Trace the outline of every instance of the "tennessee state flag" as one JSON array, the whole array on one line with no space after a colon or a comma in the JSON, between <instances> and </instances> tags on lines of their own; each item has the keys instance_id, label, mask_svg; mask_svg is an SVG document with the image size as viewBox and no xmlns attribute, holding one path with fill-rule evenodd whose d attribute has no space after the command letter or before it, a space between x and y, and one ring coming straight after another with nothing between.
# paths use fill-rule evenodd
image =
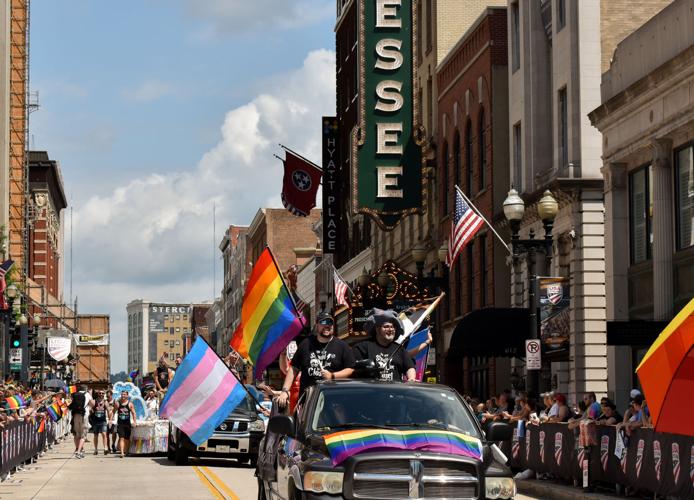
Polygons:
<instances>
[{"instance_id":1,"label":"tennessee state flag","mask_svg":"<svg viewBox=\"0 0 694 500\"><path fill-rule=\"evenodd\" d=\"M282 196L282 200L284 207L294 215L303 217L308 216L310 210L316 206L316 198L317 192L322 176L322 170L314 164L291 151L285 148L284 172Z\"/></svg>"}]
</instances>

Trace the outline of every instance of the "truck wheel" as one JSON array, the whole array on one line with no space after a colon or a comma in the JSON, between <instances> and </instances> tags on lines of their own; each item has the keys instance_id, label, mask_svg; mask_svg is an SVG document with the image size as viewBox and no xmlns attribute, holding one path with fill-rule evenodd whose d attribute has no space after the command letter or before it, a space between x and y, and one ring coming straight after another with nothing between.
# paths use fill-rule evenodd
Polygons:
<instances>
[{"instance_id":1,"label":"truck wheel","mask_svg":"<svg viewBox=\"0 0 694 500\"><path fill-rule=\"evenodd\" d=\"M187 453L180 444L178 444L175 451L174 459L177 466L188 465L188 458L189 458Z\"/></svg>"},{"instance_id":2,"label":"truck wheel","mask_svg":"<svg viewBox=\"0 0 694 500\"><path fill-rule=\"evenodd\" d=\"M176 460L175 459L175 450L173 449L172 448L170 443L169 446L167 448L167 460L172 461Z\"/></svg>"}]
</instances>

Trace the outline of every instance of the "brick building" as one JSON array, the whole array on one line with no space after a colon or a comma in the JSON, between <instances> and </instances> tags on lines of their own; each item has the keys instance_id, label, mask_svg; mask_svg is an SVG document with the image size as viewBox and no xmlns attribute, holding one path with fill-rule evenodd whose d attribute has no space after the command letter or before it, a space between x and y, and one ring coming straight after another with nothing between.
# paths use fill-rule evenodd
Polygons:
<instances>
[{"instance_id":1,"label":"brick building","mask_svg":"<svg viewBox=\"0 0 694 500\"><path fill-rule=\"evenodd\" d=\"M509 185L508 160L508 98L506 7L487 7L438 66L436 74L438 93L437 136L439 162L436 191L439 233L444 239L450 232L456 185L462 189L481 213L490 221L502 216L502 205ZM509 306L508 283L510 274L506 262L507 250L485 225L460 254L448 275L449 293L440 311L443 322L444 345L449 346L454 328L463 316L475 310L490 307L505 307ZM447 359L447 383L478 395L486 395L506 386L508 369L497 370L502 380L496 381L496 363L494 358ZM497 360L505 367L509 360Z\"/></svg>"},{"instance_id":2,"label":"brick building","mask_svg":"<svg viewBox=\"0 0 694 500\"><path fill-rule=\"evenodd\" d=\"M248 245L251 262L255 262L266 247L270 247L282 272L286 272L292 265L301 265L313 256L319 239L312 229L321 216L321 209L313 209L307 217L296 217L285 209L263 208L257 212L248 230L246 244Z\"/></svg>"},{"instance_id":3,"label":"brick building","mask_svg":"<svg viewBox=\"0 0 694 500\"><path fill-rule=\"evenodd\" d=\"M58 298L62 293L62 262L63 243L62 212L67 206L67 201L64 193L62 177L58 163L50 159L46 151L30 151L29 156L29 197L28 204L29 240L28 269L29 275L38 285L44 285L49 294Z\"/></svg>"},{"instance_id":4,"label":"brick building","mask_svg":"<svg viewBox=\"0 0 694 500\"><path fill-rule=\"evenodd\" d=\"M248 227L231 225L227 230L219 246L224 262L224 278L221 296L221 326L217 340L217 351L221 356L228 353L231 336L240 322L240 315L246 279L251 268L250 264L251 258L248 252L247 239Z\"/></svg>"}]
</instances>

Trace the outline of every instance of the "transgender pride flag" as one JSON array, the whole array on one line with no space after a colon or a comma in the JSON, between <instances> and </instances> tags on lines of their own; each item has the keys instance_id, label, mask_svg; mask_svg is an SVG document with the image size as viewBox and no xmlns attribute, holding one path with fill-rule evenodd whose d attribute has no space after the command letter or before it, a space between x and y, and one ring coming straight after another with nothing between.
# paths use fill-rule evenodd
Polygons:
<instances>
[{"instance_id":1,"label":"transgender pride flag","mask_svg":"<svg viewBox=\"0 0 694 500\"><path fill-rule=\"evenodd\" d=\"M241 402L248 394L243 386L219 357L203 339L199 337L176 371L167 393L161 405L160 415L168 419L198 446L207 440L224 420Z\"/></svg>"},{"instance_id":2,"label":"transgender pride flag","mask_svg":"<svg viewBox=\"0 0 694 500\"><path fill-rule=\"evenodd\" d=\"M415 357L416 380L421 382L423 378L427 363L426 364L429 350L428 346L418 353ZM426 327L414 333L410 337L406 350L410 350L419 346L423 343L427 341L428 337L429 327Z\"/></svg>"}]
</instances>

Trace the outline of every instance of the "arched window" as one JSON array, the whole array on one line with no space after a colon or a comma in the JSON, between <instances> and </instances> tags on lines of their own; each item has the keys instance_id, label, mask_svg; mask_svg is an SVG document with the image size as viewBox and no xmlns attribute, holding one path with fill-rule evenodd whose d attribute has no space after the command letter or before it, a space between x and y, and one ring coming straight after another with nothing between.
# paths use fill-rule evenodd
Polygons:
<instances>
[{"instance_id":1,"label":"arched window","mask_svg":"<svg viewBox=\"0 0 694 500\"><path fill-rule=\"evenodd\" d=\"M441 183L442 215L444 216L448 214L449 179L448 164L448 147L447 142L444 142L442 150L441 163Z\"/></svg>"},{"instance_id":2,"label":"arched window","mask_svg":"<svg viewBox=\"0 0 694 500\"><path fill-rule=\"evenodd\" d=\"M454 179L455 185L460 186L461 182L461 152L460 135L457 128L454 133L454 149L453 153L454 167Z\"/></svg>"},{"instance_id":3,"label":"arched window","mask_svg":"<svg viewBox=\"0 0 694 500\"><path fill-rule=\"evenodd\" d=\"M466 159L465 163L466 175L466 184L465 189L468 196L472 196L473 164L472 166L473 153L472 149L473 145L472 136L472 128L471 121L469 118L466 125L465 138L465 151Z\"/></svg>"},{"instance_id":4,"label":"arched window","mask_svg":"<svg viewBox=\"0 0 694 500\"><path fill-rule=\"evenodd\" d=\"M486 186L487 151L486 142L486 127L484 110L483 107L480 111L479 119L478 140L478 163L479 167L478 178L478 186L479 190L483 190Z\"/></svg>"}]
</instances>

